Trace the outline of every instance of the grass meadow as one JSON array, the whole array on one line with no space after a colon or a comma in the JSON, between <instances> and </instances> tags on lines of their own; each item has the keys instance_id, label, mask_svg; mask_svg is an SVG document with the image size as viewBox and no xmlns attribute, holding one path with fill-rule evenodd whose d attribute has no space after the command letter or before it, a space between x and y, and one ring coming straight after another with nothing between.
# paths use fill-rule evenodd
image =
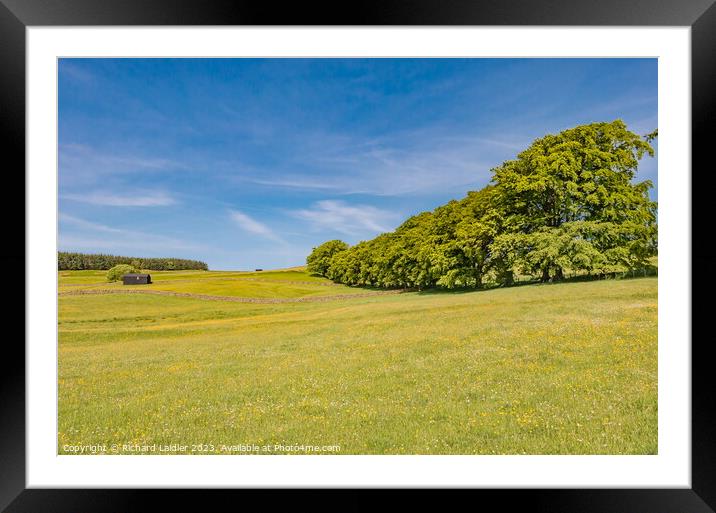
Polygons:
<instances>
[{"instance_id":1,"label":"grass meadow","mask_svg":"<svg viewBox=\"0 0 716 513\"><path fill-rule=\"evenodd\" d=\"M255 273L190 271L152 273L153 285L132 287L165 292L251 298L324 298L320 301L247 303L153 294L75 294L80 291L110 292L130 287L104 283L103 271L63 271L59 273L58 418L58 453L67 453L64 445L184 444L188 453L236 453L235 445L339 445L338 454L655 454L657 450L657 281L656 277L523 286L472 292L409 292L388 295L337 285L295 269L286 271Z\"/></svg>"}]
</instances>

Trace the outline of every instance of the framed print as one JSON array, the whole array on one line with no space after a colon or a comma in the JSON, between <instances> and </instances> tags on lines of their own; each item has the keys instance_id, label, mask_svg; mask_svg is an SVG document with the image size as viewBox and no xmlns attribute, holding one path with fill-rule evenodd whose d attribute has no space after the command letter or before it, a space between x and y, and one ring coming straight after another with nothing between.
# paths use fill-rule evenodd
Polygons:
<instances>
[{"instance_id":1,"label":"framed print","mask_svg":"<svg viewBox=\"0 0 716 513\"><path fill-rule=\"evenodd\" d=\"M713 119L716 8L708 1L660 5L516 2L492 6L473 3L363 6L349 20L317 7L271 12L251 4L170 5L167 1L101 6L78 0L47 4L2 0L2 137L13 194L4 203L11 232L25 249L6 258L9 286L19 289L24 274L25 346L9 343L4 384L0 506L8 511L134 511L150 496L192 509L218 495L237 498L284 488L459 488L518 507L536 504L549 511L713 511L714 445L705 339L698 331L708 300L698 299L704 268L708 213L691 214L711 185L706 167L708 122ZM21 202L26 224L13 223Z\"/></svg>"}]
</instances>

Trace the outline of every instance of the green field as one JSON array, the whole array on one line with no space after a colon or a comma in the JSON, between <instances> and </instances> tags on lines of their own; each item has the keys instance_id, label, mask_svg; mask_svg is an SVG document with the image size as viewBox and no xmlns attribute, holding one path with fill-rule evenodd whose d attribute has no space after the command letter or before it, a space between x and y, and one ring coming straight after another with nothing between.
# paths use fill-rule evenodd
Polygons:
<instances>
[{"instance_id":1,"label":"green field","mask_svg":"<svg viewBox=\"0 0 716 513\"><path fill-rule=\"evenodd\" d=\"M223 446L340 445L339 454L655 454L657 450L657 281L656 277L526 286L470 292L410 292L388 295L337 285L298 270L255 273L196 271L151 273L155 284L131 288L173 293L280 300L275 303L248 303L154 294L75 294L82 291L109 292L130 288L119 284L105 284L103 271L63 271L59 273L59 453L74 452L64 446L95 444L184 444L183 453L243 453Z\"/></svg>"},{"instance_id":2,"label":"green field","mask_svg":"<svg viewBox=\"0 0 716 513\"><path fill-rule=\"evenodd\" d=\"M173 271L151 272L153 283L142 288L146 290L181 293L254 298L297 298L313 296L325 296L351 294L366 294L367 290L335 284L324 279L310 275L302 271L287 270L268 272L241 272ZM106 271L62 271L59 277L59 293L76 292L83 289L106 290L121 290L126 288L121 282L107 283L105 279Z\"/></svg>"}]
</instances>

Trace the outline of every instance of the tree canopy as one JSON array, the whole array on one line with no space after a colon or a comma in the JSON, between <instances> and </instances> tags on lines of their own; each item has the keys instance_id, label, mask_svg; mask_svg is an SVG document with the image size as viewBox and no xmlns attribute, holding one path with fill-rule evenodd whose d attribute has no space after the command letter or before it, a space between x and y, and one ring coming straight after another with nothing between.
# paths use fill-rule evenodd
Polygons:
<instances>
[{"instance_id":1,"label":"tree canopy","mask_svg":"<svg viewBox=\"0 0 716 513\"><path fill-rule=\"evenodd\" d=\"M657 204L649 199L650 180L635 182L638 163L646 155L653 156L654 151L649 143L658 136L657 130L643 137L630 132L620 119L609 123L594 123L580 126L538 139L516 157L493 169L491 183L481 190L468 192L466 197L409 218L395 230L351 247L340 241L329 241L316 248L307 259L310 270L344 284L386 287L479 287L488 282L509 286L517 273L537 276L544 281L562 279L566 271L599 274L622 272L642 267L657 250Z\"/></svg>"},{"instance_id":2,"label":"tree canopy","mask_svg":"<svg viewBox=\"0 0 716 513\"><path fill-rule=\"evenodd\" d=\"M90 254L66 252L58 252L58 270L107 270L114 266L121 264L126 264L131 265L138 269L163 270L208 270L208 265L204 262L200 261L176 258L143 258L120 256L104 254Z\"/></svg>"},{"instance_id":3,"label":"tree canopy","mask_svg":"<svg viewBox=\"0 0 716 513\"><path fill-rule=\"evenodd\" d=\"M125 274L127 274L139 272L139 270L133 266L128 264L120 264L113 267L107 271L107 281L110 282L120 281Z\"/></svg>"},{"instance_id":4,"label":"tree canopy","mask_svg":"<svg viewBox=\"0 0 716 513\"><path fill-rule=\"evenodd\" d=\"M325 275L330 265L332 257L337 253L348 249L348 245L340 240L332 240L326 242L315 248L307 258L307 268L309 272L321 275Z\"/></svg>"}]
</instances>

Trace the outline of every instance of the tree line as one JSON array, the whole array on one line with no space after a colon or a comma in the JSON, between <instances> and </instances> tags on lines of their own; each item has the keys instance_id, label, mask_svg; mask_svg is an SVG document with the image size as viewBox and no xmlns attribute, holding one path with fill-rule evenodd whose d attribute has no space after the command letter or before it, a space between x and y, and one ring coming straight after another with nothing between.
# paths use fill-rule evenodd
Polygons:
<instances>
[{"instance_id":1,"label":"tree line","mask_svg":"<svg viewBox=\"0 0 716 513\"><path fill-rule=\"evenodd\" d=\"M143 258L120 256L104 254L91 254L67 252L58 252L58 270L107 270L119 264L126 264L132 266L137 269L143 269L160 271L163 270L208 270L208 265L204 262L195 260L176 258Z\"/></svg>"},{"instance_id":2,"label":"tree line","mask_svg":"<svg viewBox=\"0 0 716 513\"><path fill-rule=\"evenodd\" d=\"M658 136L657 130L643 137L629 131L622 120L580 126L537 139L514 159L493 168L491 182L481 190L468 192L466 197L409 218L395 230L350 247L340 240L328 241L315 248L307 258L307 270L337 282L352 285L392 288L469 287L478 288L487 285L511 285L517 275L533 276L544 282L562 280L567 272L594 275L624 273L648 267L650 257L657 255L657 203L650 200L648 192L653 186L649 180L634 182L639 161L646 155L653 156L654 150L650 143Z\"/></svg>"}]
</instances>

